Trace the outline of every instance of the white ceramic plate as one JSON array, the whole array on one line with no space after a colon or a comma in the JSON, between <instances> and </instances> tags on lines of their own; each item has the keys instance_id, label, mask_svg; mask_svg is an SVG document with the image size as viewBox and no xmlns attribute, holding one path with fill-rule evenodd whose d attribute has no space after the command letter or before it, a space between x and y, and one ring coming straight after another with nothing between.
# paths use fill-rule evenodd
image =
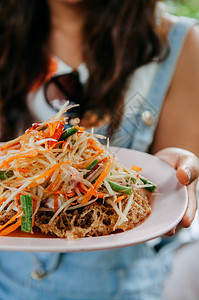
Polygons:
<instances>
[{"instance_id":1,"label":"white ceramic plate","mask_svg":"<svg viewBox=\"0 0 199 300\"><path fill-rule=\"evenodd\" d=\"M77 239L72 241L53 237L46 237L40 234L28 235L18 232L17 235L13 236L0 237L0 250L25 251L63 252L74 252L100 250L116 248L138 244L158 237L166 233L181 221L187 206L187 189L179 183L175 175L175 170L168 165L157 158L151 155L144 153L122 148L112 148L121 162L127 166L136 165L142 167L142 174L158 185L158 190L152 201L152 213L142 224L131 230L121 233L100 237L93 237Z\"/></svg>"}]
</instances>

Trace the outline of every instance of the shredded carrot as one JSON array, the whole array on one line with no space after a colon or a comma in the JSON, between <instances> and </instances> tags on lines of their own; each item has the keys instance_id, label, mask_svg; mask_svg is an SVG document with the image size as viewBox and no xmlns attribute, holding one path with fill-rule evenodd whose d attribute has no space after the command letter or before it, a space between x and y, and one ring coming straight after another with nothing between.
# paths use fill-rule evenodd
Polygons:
<instances>
[{"instance_id":1,"label":"shredded carrot","mask_svg":"<svg viewBox=\"0 0 199 300\"><path fill-rule=\"evenodd\" d=\"M58 194L55 194L54 197L54 211L56 212L57 211L59 207L58 200Z\"/></svg>"},{"instance_id":2,"label":"shredded carrot","mask_svg":"<svg viewBox=\"0 0 199 300\"><path fill-rule=\"evenodd\" d=\"M85 204L90 200L94 193L100 186L107 175L110 169L110 168L113 158L111 157L109 161L106 163L105 168L98 178L96 182L94 183L93 187L90 188L87 193L83 198L81 204Z\"/></svg>"},{"instance_id":3,"label":"shredded carrot","mask_svg":"<svg viewBox=\"0 0 199 300\"><path fill-rule=\"evenodd\" d=\"M29 173L30 172L29 168L17 168L18 171L24 173Z\"/></svg>"},{"instance_id":4,"label":"shredded carrot","mask_svg":"<svg viewBox=\"0 0 199 300\"><path fill-rule=\"evenodd\" d=\"M41 125L38 124L41 122L37 121L38 122L31 127L26 130L26 133L29 133L34 130Z\"/></svg>"},{"instance_id":5,"label":"shredded carrot","mask_svg":"<svg viewBox=\"0 0 199 300\"><path fill-rule=\"evenodd\" d=\"M57 147L63 143L63 141L58 141L60 142L54 142L54 144L49 147L48 150L50 150L56 147Z\"/></svg>"},{"instance_id":6,"label":"shredded carrot","mask_svg":"<svg viewBox=\"0 0 199 300\"><path fill-rule=\"evenodd\" d=\"M65 141L63 141L62 148L63 150L65 146L68 142L67 140Z\"/></svg>"},{"instance_id":7,"label":"shredded carrot","mask_svg":"<svg viewBox=\"0 0 199 300\"><path fill-rule=\"evenodd\" d=\"M81 163L76 164L72 165L76 168L87 168L97 156L98 156L105 150L101 150L99 151L88 159Z\"/></svg>"},{"instance_id":8,"label":"shredded carrot","mask_svg":"<svg viewBox=\"0 0 199 300\"><path fill-rule=\"evenodd\" d=\"M61 190L53 191L49 191L46 189L44 189L43 192L51 195L58 194L63 194L63 190L59 189Z\"/></svg>"},{"instance_id":9,"label":"shredded carrot","mask_svg":"<svg viewBox=\"0 0 199 300\"><path fill-rule=\"evenodd\" d=\"M77 129L77 130L82 132L86 130L85 129L84 127L81 127L77 125L73 127Z\"/></svg>"},{"instance_id":10,"label":"shredded carrot","mask_svg":"<svg viewBox=\"0 0 199 300\"><path fill-rule=\"evenodd\" d=\"M78 187L79 187L80 192L84 194L88 192L89 189L82 183L80 183ZM96 191L93 193L94 196L100 198L104 198L104 197L106 194L107 193Z\"/></svg>"},{"instance_id":11,"label":"shredded carrot","mask_svg":"<svg viewBox=\"0 0 199 300\"><path fill-rule=\"evenodd\" d=\"M61 124L60 121L56 121L52 123L47 123L48 129L44 136L44 138L48 138L48 137L56 139L60 137L63 131L64 124ZM55 142L51 142L49 143L53 143Z\"/></svg>"},{"instance_id":12,"label":"shredded carrot","mask_svg":"<svg viewBox=\"0 0 199 300\"><path fill-rule=\"evenodd\" d=\"M35 219L35 214L32 218L32 229L34 227Z\"/></svg>"},{"instance_id":13,"label":"shredded carrot","mask_svg":"<svg viewBox=\"0 0 199 300\"><path fill-rule=\"evenodd\" d=\"M0 197L0 204L2 204L7 198L6 197L2 197L1 199Z\"/></svg>"},{"instance_id":14,"label":"shredded carrot","mask_svg":"<svg viewBox=\"0 0 199 300\"><path fill-rule=\"evenodd\" d=\"M36 181L35 183L32 183L28 186L31 188L35 187L39 185Z\"/></svg>"},{"instance_id":15,"label":"shredded carrot","mask_svg":"<svg viewBox=\"0 0 199 300\"><path fill-rule=\"evenodd\" d=\"M139 172L143 171L142 170L142 168L134 165L131 167L134 171Z\"/></svg>"},{"instance_id":16,"label":"shredded carrot","mask_svg":"<svg viewBox=\"0 0 199 300\"><path fill-rule=\"evenodd\" d=\"M21 205L20 198L21 193L20 195L20 193L16 195L15 198L15 205L18 207Z\"/></svg>"},{"instance_id":17,"label":"shredded carrot","mask_svg":"<svg viewBox=\"0 0 199 300\"><path fill-rule=\"evenodd\" d=\"M99 161L99 163L106 162L108 158L107 157L103 158L103 159Z\"/></svg>"},{"instance_id":18,"label":"shredded carrot","mask_svg":"<svg viewBox=\"0 0 199 300\"><path fill-rule=\"evenodd\" d=\"M121 196L119 196L116 201L116 203L117 203L124 199L126 197L123 195Z\"/></svg>"},{"instance_id":19,"label":"shredded carrot","mask_svg":"<svg viewBox=\"0 0 199 300\"><path fill-rule=\"evenodd\" d=\"M71 203L69 204L71 205L77 205L79 203L76 201Z\"/></svg>"},{"instance_id":20,"label":"shredded carrot","mask_svg":"<svg viewBox=\"0 0 199 300\"><path fill-rule=\"evenodd\" d=\"M96 197L103 199L106 194L106 193L95 191L93 195Z\"/></svg>"},{"instance_id":21,"label":"shredded carrot","mask_svg":"<svg viewBox=\"0 0 199 300\"><path fill-rule=\"evenodd\" d=\"M14 149L14 147L19 145L19 141L14 142L13 140L13 143L9 142L11 143L8 142L4 144L0 147L0 150L1 152L7 150L11 147L13 147Z\"/></svg>"},{"instance_id":22,"label":"shredded carrot","mask_svg":"<svg viewBox=\"0 0 199 300\"><path fill-rule=\"evenodd\" d=\"M32 218L32 229L34 227L35 219L35 215L33 215ZM36 208L36 201L32 201L33 205L33 214Z\"/></svg>"},{"instance_id":23,"label":"shredded carrot","mask_svg":"<svg viewBox=\"0 0 199 300\"><path fill-rule=\"evenodd\" d=\"M0 168L4 167L5 166L9 166L9 163L14 160L17 159L31 157L35 157L37 155L38 151L34 149L35 150L30 150L29 152L25 153L18 154L14 155L6 160L4 161L3 162L0 166Z\"/></svg>"},{"instance_id":24,"label":"shredded carrot","mask_svg":"<svg viewBox=\"0 0 199 300\"><path fill-rule=\"evenodd\" d=\"M79 189L81 193L85 193L89 190L88 189L83 183L79 183L78 186Z\"/></svg>"},{"instance_id":25,"label":"shredded carrot","mask_svg":"<svg viewBox=\"0 0 199 300\"><path fill-rule=\"evenodd\" d=\"M104 153L103 147L97 143L94 139L89 139L87 145L89 148L93 148L94 150L99 151L103 150Z\"/></svg>"},{"instance_id":26,"label":"shredded carrot","mask_svg":"<svg viewBox=\"0 0 199 300\"><path fill-rule=\"evenodd\" d=\"M60 123L59 121L54 121L56 122L50 123L52 124L52 128L51 137L53 136L57 129Z\"/></svg>"},{"instance_id":27,"label":"shredded carrot","mask_svg":"<svg viewBox=\"0 0 199 300\"><path fill-rule=\"evenodd\" d=\"M54 170L58 168L62 165L67 164L67 162L61 162L57 163L52 167L44 173L35 178L31 179L31 181L36 181L46 177L47 178L52 174ZM31 186L32 188L32 185Z\"/></svg>"},{"instance_id":28,"label":"shredded carrot","mask_svg":"<svg viewBox=\"0 0 199 300\"><path fill-rule=\"evenodd\" d=\"M21 224L21 220L18 220L17 222L7 228L0 232L0 236L4 236L16 230Z\"/></svg>"},{"instance_id":29,"label":"shredded carrot","mask_svg":"<svg viewBox=\"0 0 199 300\"><path fill-rule=\"evenodd\" d=\"M79 191L84 194L87 192L82 188L79 186Z\"/></svg>"},{"instance_id":30,"label":"shredded carrot","mask_svg":"<svg viewBox=\"0 0 199 300\"><path fill-rule=\"evenodd\" d=\"M57 121L52 124L51 125L52 127L50 129L50 137L58 141L61 136L63 132L64 127L64 123L62 123L58 121ZM48 143L48 147L52 146L56 143L58 142L50 141Z\"/></svg>"},{"instance_id":31,"label":"shredded carrot","mask_svg":"<svg viewBox=\"0 0 199 300\"><path fill-rule=\"evenodd\" d=\"M27 135L27 132L25 132L25 133L18 137L5 143L0 147L0 151L3 151L8 149L9 148L14 146L15 145L19 144L20 140L25 136Z\"/></svg>"},{"instance_id":32,"label":"shredded carrot","mask_svg":"<svg viewBox=\"0 0 199 300\"><path fill-rule=\"evenodd\" d=\"M70 192L72 193L64 193L64 194L67 198L71 198L75 195L75 191Z\"/></svg>"},{"instance_id":33,"label":"shredded carrot","mask_svg":"<svg viewBox=\"0 0 199 300\"><path fill-rule=\"evenodd\" d=\"M52 130L52 128L51 123L47 123L48 127L46 132L43 137L44 139L50 137Z\"/></svg>"},{"instance_id":34,"label":"shredded carrot","mask_svg":"<svg viewBox=\"0 0 199 300\"><path fill-rule=\"evenodd\" d=\"M55 186L56 186L59 179L61 175L60 172L59 172L55 179L49 186L47 190L50 191L52 191ZM54 192L56 190L55 188Z\"/></svg>"},{"instance_id":35,"label":"shredded carrot","mask_svg":"<svg viewBox=\"0 0 199 300\"><path fill-rule=\"evenodd\" d=\"M22 212L21 211L19 212L13 216L10 220L3 225L0 226L0 230L4 229L5 227L14 222L17 218Z\"/></svg>"}]
</instances>

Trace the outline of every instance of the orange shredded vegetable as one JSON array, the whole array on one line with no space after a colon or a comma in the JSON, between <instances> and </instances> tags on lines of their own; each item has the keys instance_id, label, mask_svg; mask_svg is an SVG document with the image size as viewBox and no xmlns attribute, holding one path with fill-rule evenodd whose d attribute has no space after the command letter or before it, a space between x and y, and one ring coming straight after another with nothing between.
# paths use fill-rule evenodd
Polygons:
<instances>
[{"instance_id":1,"label":"orange shredded vegetable","mask_svg":"<svg viewBox=\"0 0 199 300\"><path fill-rule=\"evenodd\" d=\"M106 163L105 168L98 178L96 182L94 183L93 187L90 188L87 193L83 198L81 204L85 204L90 200L94 193L100 186L102 183L104 179L107 175L110 169L110 168L113 158L109 158L111 159Z\"/></svg>"},{"instance_id":2,"label":"orange shredded vegetable","mask_svg":"<svg viewBox=\"0 0 199 300\"><path fill-rule=\"evenodd\" d=\"M119 196L116 201L116 203L117 203L124 199L126 197L123 195L121 196Z\"/></svg>"},{"instance_id":3,"label":"orange shredded vegetable","mask_svg":"<svg viewBox=\"0 0 199 300\"><path fill-rule=\"evenodd\" d=\"M79 203L76 201L71 203L69 204L71 205L77 205Z\"/></svg>"},{"instance_id":4,"label":"orange shredded vegetable","mask_svg":"<svg viewBox=\"0 0 199 300\"><path fill-rule=\"evenodd\" d=\"M54 211L56 212L57 211L59 207L58 202L58 194L55 194L54 197Z\"/></svg>"},{"instance_id":5,"label":"orange shredded vegetable","mask_svg":"<svg viewBox=\"0 0 199 300\"><path fill-rule=\"evenodd\" d=\"M100 151L93 155L88 159L81 163L76 164L72 165L76 168L86 168L91 164L93 160L103 152L103 150L100 150Z\"/></svg>"},{"instance_id":6,"label":"orange shredded vegetable","mask_svg":"<svg viewBox=\"0 0 199 300\"><path fill-rule=\"evenodd\" d=\"M73 127L77 129L77 130L82 132L86 130L85 129L84 127L81 127L77 125Z\"/></svg>"},{"instance_id":7,"label":"orange shredded vegetable","mask_svg":"<svg viewBox=\"0 0 199 300\"><path fill-rule=\"evenodd\" d=\"M75 195L75 191L70 192L72 193L64 193L64 194L67 198L71 198Z\"/></svg>"},{"instance_id":8,"label":"orange shredded vegetable","mask_svg":"<svg viewBox=\"0 0 199 300\"><path fill-rule=\"evenodd\" d=\"M104 153L103 147L97 143L94 139L89 139L88 142L87 146L90 148L92 148L97 151L103 151Z\"/></svg>"},{"instance_id":9,"label":"orange shredded vegetable","mask_svg":"<svg viewBox=\"0 0 199 300\"><path fill-rule=\"evenodd\" d=\"M19 212L13 216L10 220L3 225L0 226L0 230L4 229L4 228L15 221L20 215L21 214L23 213L21 211Z\"/></svg>"},{"instance_id":10,"label":"orange shredded vegetable","mask_svg":"<svg viewBox=\"0 0 199 300\"><path fill-rule=\"evenodd\" d=\"M0 197L0 204L2 204L6 199L6 197L2 197L1 199Z\"/></svg>"},{"instance_id":11,"label":"orange shredded vegetable","mask_svg":"<svg viewBox=\"0 0 199 300\"><path fill-rule=\"evenodd\" d=\"M34 198L33 196L32 199L33 200L32 203L33 203L33 214L34 214L34 212L36 208L36 204L37 204L37 199ZM33 217L32 217L32 227L34 226L34 222L35 222L35 215L33 215ZM36 201L35 200L36 200Z\"/></svg>"},{"instance_id":12,"label":"orange shredded vegetable","mask_svg":"<svg viewBox=\"0 0 199 300\"><path fill-rule=\"evenodd\" d=\"M18 171L24 173L29 173L30 172L29 168L17 168Z\"/></svg>"},{"instance_id":13,"label":"orange shredded vegetable","mask_svg":"<svg viewBox=\"0 0 199 300\"><path fill-rule=\"evenodd\" d=\"M12 232L16 230L21 224L21 220L18 220L17 222L7 228L0 232L0 236L4 236L7 235Z\"/></svg>"},{"instance_id":14,"label":"orange shredded vegetable","mask_svg":"<svg viewBox=\"0 0 199 300\"><path fill-rule=\"evenodd\" d=\"M84 193L84 194L88 192L88 188L82 183L81 184L80 182L79 187L80 192ZM101 198L105 198L103 197L107 194L102 192L96 191L95 191L93 195L96 197Z\"/></svg>"},{"instance_id":15,"label":"orange shredded vegetable","mask_svg":"<svg viewBox=\"0 0 199 300\"><path fill-rule=\"evenodd\" d=\"M18 207L21 205L20 198L21 193L20 195L20 193L16 195L15 198L15 205Z\"/></svg>"},{"instance_id":16,"label":"orange shredded vegetable","mask_svg":"<svg viewBox=\"0 0 199 300\"><path fill-rule=\"evenodd\" d=\"M94 196L99 198L103 199L106 194L106 193L95 191L94 194Z\"/></svg>"},{"instance_id":17,"label":"orange shredded vegetable","mask_svg":"<svg viewBox=\"0 0 199 300\"><path fill-rule=\"evenodd\" d=\"M51 195L58 194L63 194L63 190L59 189L61 190L53 191L49 191L46 189L44 189L43 192Z\"/></svg>"},{"instance_id":18,"label":"orange shredded vegetable","mask_svg":"<svg viewBox=\"0 0 199 300\"><path fill-rule=\"evenodd\" d=\"M59 179L61 175L59 172L58 174L53 182L48 186L47 191L57 191L55 190L57 189L53 190L56 186Z\"/></svg>"},{"instance_id":19,"label":"orange shredded vegetable","mask_svg":"<svg viewBox=\"0 0 199 300\"><path fill-rule=\"evenodd\" d=\"M62 165L67 164L67 162L61 162L57 163L52 167L44 173L33 179L30 180L32 181L36 181L46 177L47 178L58 168Z\"/></svg>"},{"instance_id":20,"label":"orange shredded vegetable","mask_svg":"<svg viewBox=\"0 0 199 300\"><path fill-rule=\"evenodd\" d=\"M35 157L37 155L38 151L34 149L35 150L30 150L29 152L25 153L18 154L14 155L11 157L4 161L3 162L0 166L0 168L4 168L2 167L6 166L8 167L10 162L16 159L31 157Z\"/></svg>"},{"instance_id":21,"label":"orange shredded vegetable","mask_svg":"<svg viewBox=\"0 0 199 300\"><path fill-rule=\"evenodd\" d=\"M135 171L137 172L141 172L142 170L142 168L138 166L133 165L131 168Z\"/></svg>"}]
</instances>

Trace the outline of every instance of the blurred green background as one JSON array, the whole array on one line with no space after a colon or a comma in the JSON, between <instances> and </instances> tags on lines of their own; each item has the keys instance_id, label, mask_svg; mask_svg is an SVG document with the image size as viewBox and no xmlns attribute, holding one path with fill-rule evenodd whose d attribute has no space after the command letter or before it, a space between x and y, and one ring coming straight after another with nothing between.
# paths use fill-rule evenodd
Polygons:
<instances>
[{"instance_id":1,"label":"blurred green background","mask_svg":"<svg viewBox=\"0 0 199 300\"><path fill-rule=\"evenodd\" d=\"M199 0L165 0L166 7L168 12L172 14L191 17L199 19Z\"/></svg>"}]
</instances>

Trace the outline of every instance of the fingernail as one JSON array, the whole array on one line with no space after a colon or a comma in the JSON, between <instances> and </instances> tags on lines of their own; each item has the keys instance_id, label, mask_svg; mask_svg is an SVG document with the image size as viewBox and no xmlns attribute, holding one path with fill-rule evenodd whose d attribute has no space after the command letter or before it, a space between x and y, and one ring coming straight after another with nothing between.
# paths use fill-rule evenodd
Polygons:
<instances>
[{"instance_id":1,"label":"fingernail","mask_svg":"<svg viewBox=\"0 0 199 300\"><path fill-rule=\"evenodd\" d=\"M188 179L186 183L187 185L191 180L191 173L189 169L187 168L183 169L184 171L184 173L185 171L188 177Z\"/></svg>"}]
</instances>

